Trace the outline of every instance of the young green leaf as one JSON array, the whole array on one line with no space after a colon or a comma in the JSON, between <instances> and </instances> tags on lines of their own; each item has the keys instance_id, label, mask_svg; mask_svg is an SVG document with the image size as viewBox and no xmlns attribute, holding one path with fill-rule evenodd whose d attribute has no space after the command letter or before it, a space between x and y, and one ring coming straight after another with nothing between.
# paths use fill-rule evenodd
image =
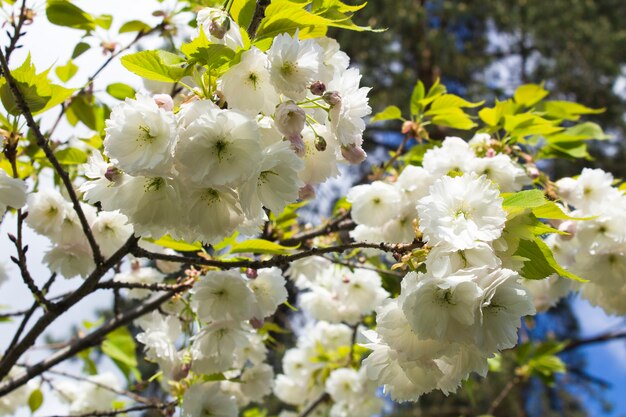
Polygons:
<instances>
[{"instance_id":1,"label":"young green leaf","mask_svg":"<svg viewBox=\"0 0 626 417\"><path fill-rule=\"evenodd\" d=\"M388 106L387 108L373 116L370 122L374 123L375 122L389 120L402 120L402 116L401 111L397 106Z\"/></svg>"},{"instance_id":2,"label":"young green leaf","mask_svg":"<svg viewBox=\"0 0 626 417\"><path fill-rule=\"evenodd\" d=\"M46 13L48 19L50 23L61 26L90 31L95 30L96 23L93 17L72 3L66 0L47 0Z\"/></svg>"},{"instance_id":3,"label":"young green leaf","mask_svg":"<svg viewBox=\"0 0 626 417\"><path fill-rule=\"evenodd\" d=\"M78 70L78 65L77 67L70 58L66 65L57 67L55 70L56 74L61 81L66 82L70 80L74 76Z\"/></svg>"},{"instance_id":4,"label":"young green leaf","mask_svg":"<svg viewBox=\"0 0 626 417\"><path fill-rule=\"evenodd\" d=\"M113 83L108 85L106 89L107 93L113 97L119 100L124 100L127 98L135 98L135 90L127 84L121 83Z\"/></svg>"},{"instance_id":5,"label":"young green leaf","mask_svg":"<svg viewBox=\"0 0 626 417\"><path fill-rule=\"evenodd\" d=\"M186 75L187 62L184 58L172 53L160 50L150 50L146 51L141 51L133 54L127 55L121 58L122 65L130 71L144 78L157 81L168 82L177 82Z\"/></svg>"}]
</instances>

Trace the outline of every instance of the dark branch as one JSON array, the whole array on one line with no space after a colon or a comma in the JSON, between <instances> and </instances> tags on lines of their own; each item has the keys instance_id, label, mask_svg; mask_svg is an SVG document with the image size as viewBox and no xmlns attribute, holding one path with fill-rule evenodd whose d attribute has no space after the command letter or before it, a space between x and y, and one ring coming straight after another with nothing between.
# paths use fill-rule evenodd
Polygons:
<instances>
[{"instance_id":1,"label":"dark branch","mask_svg":"<svg viewBox=\"0 0 626 417\"><path fill-rule=\"evenodd\" d=\"M587 345L605 342L618 339L626 338L626 330L621 330L623 331L611 332L600 335L588 338L575 340L571 341L566 345L562 351L566 351L578 348Z\"/></svg>"},{"instance_id":2,"label":"dark branch","mask_svg":"<svg viewBox=\"0 0 626 417\"><path fill-rule=\"evenodd\" d=\"M17 45L19 38L25 34L21 32L23 25L26 20L26 0L22 0L19 14L17 23L12 24L14 31L13 35L9 35L10 41L9 45L5 49L6 59L8 63L12 52L18 47Z\"/></svg>"},{"instance_id":3,"label":"dark branch","mask_svg":"<svg viewBox=\"0 0 626 417\"><path fill-rule=\"evenodd\" d=\"M251 40L254 39L261 22L265 16L265 10L270 4L271 0L257 0L256 5L252 19L247 31L249 36Z\"/></svg>"},{"instance_id":4,"label":"dark branch","mask_svg":"<svg viewBox=\"0 0 626 417\"><path fill-rule=\"evenodd\" d=\"M162 404L141 405L130 407L125 409L106 411L90 412L85 414L66 416L56 415L47 417L103 417L116 416L132 412L154 410L169 411L173 411L177 403L172 401L172 403Z\"/></svg>"}]
</instances>

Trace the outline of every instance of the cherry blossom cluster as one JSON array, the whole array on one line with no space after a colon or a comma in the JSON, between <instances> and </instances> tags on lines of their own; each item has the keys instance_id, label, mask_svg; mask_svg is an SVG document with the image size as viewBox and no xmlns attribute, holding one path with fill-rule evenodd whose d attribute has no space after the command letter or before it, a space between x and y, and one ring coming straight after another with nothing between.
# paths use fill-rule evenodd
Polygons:
<instances>
[{"instance_id":1,"label":"cherry blossom cluster","mask_svg":"<svg viewBox=\"0 0 626 417\"><path fill-rule=\"evenodd\" d=\"M57 191L51 188L45 188L28 195L27 200L28 215L26 219L27 224L38 233L47 237L51 240L51 247L44 256L44 260L51 270L67 278L78 276L85 278L94 270L95 266L91 249L77 214L71 202L67 200ZM93 235L103 255L108 257L118 250L133 233L133 228L128 223L127 217L117 211L102 211L98 212L94 206L81 203L81 207Z\"/></svg>"},{"instance_id":2,"label":"cherry blossom cluster","mask_svg":"<svg viewBox=\"0 0 626 417\"><path fill-rule=\"evenodd\" d=\"M558 227L569 235L555 235L548 240L558 261L568 269L589 281L578 285L581 295L593 304L601 307L609 314L626 314L626 306L623 301L626 294L626 196L623 191L614 186L614 179L612 175L600 169L584 169L578 178L563 178L556 182L558 194L561 198L572 210L569 215L579 220L568 220L561 223Z\"/></svg>"},{"instance_id":3,"label":"cherry blossom cluster","mask_svg":"<svg viewBox=\"0 0 626 417\"><path fill-rule=\"evenodd\" d=\"M411 242L419 234L426 245L425 272L412 272L403 277L400 297L388 301L377 309L377 330L364 332L370 343L364 345L373 351L362 363L368 377L384 385L384 389L397 401L412 401L435 388L447 393L455 391L472 371L484 376L488 370L487 359L499 351L515 346L521 317L535 313L532 298L521 282L521 277L516 271L503 267L513 264L503 233L507 217L502 205L501 192L519 190L530 181L524 170L505 154L488 154L479 158L475 152L489 142L487 137L480 135L468 143L459 138L446 138L441 146L425 152L422 167L407 166L393 184L380 181L354 187L348 194L348 201L352 203L352 216L358 226L352 233L352 238L372 241Z\"/></svg>"},{"instance_id":4,"label":"cherry blossom cluster","mask_svg":"<svg viewBox=\"0 0 626 417\"><path fill-rule=\"evenodd\" d=\"M293 37L287 34L277 36L267 53L253 47L242 53L240 61L219 77L212 97L195 96L175 108L171 97L164 95L148 96L139 94L114 108L106 123L104 149L108 162L96 151L85 169L86 182L80 187L89 203L99 202L106 211L118 210L129 218L137 234L157 238L165 234L189 241L200 240L212 244L237 231L253 235L266 218L264 208L279 213L288 204L314 195L314 186L338 174L338 162L360 163L366 156L361 147L365 116L370 113L367 96L369 88L359 87L361 77L357 69L348 68L349 60L336 41L328 38L299 40L297 32ZM236 50L243 47L239 27L222 12L213 8L199 12L198 23L211 42L220 43Z\"/></svg>"},{"instance_id":5,"label":"cherry blossom cluster","mask_svg":"<svg viewBox=\"0 0 626 417\"><path fill-rule=\"evenodd\" d=\"M273 314L278 306L287 300L285 281L278 267L257 270L247 276L237 270L209 271L198 278L188 301L171 302L164 308L166 315L156 312L140 319L137 324L144 330L136 337L144 346L147 359L158 364L162 374L162 387L169 392L172 383L188 378L188 381L195 381L194 376L223 374L226 380L210 384L195 383L186 391L183 403L183 415L190 416L212 415L218 409L225 416L236 416L239 408L247 405L251 402L259 402L270 393L274 375L272 367L265 363L267 352L263 339L256 329L265 318ZM190 317L199 325L183 328L180 320ZM183 333L193 336L181 344Z\"/></svg>"},{"instance_id":6,"label":"cherry blossom cluster","mask_svg":"<svg viewBox=\"0 0 626 417\"><path fill-rule=\"evenodd\" d=\"M354 330L345 324L318 321L303 329L294 348L288 350L284 355L282 365L283 373L276 376L274 394L286 404L294 406L306 406L325 392L329 394L333 401L333 405L321 404L315 411L315 415L335 417L364 416L380 413L383 403L381 399L376 397L377 382L368 379L363 370L359 371L344 367L349 364ZM294 417L299 414L284 410L279 417Z\"/></svg>"},{"instance_id":7,"label":"cherry blossom cluster","mask_svg":"<svg viewBox=\"0 0 626 417\"><path fill-rule=\"evenodd\" d=\"M383 288L381 278L377 272L361 268L350 269L344 266L334 264L328 259L321 257L311 257L292 262L287 272L299 290L298 301L300 307L314 319L336 323L343 322L354 326L361 321L362 317L370 314L390 296Z\"/></svg>"}]
</instances>

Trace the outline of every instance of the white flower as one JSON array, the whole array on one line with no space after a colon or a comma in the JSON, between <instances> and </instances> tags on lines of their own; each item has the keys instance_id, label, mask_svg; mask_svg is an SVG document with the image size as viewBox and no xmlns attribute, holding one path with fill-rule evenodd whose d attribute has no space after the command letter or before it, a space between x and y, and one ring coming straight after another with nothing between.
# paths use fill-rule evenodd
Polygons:
<instances>
[{"instance_id":1,"label":"white flower","mask_svg":"<svg viewBox=\"0 0 626 417\"><path fill-rule=\"evenodd\" d=\"M112 110L110 118L106 122L106 135L104 141L104 154L116 161L119 168L132 175L167 175L170 171L176 134L176 128L173 114L159 107L151 97L139 94L135 100L127 99Z\"/></svg>"},{"instance_id":2,"label":"white flower","mask_svg":"<svg viewBox=\"0 0 626 417\"><path fill-rule=\"evenodd\" d=\"M153 361L160 359L171 359L177 356L177 352L174 344L181 334L181 328L180 323L177 317L169 315L165 316L154 310L150 315L144 316L137 320L137 324L145 331L137 335L137 340L144 344L147 358Z\"/></svg>"},{"instance_id":3,"label":"white flower","mask_svg":"<svg viewBox=\"0 0 626 417\"><path fill-rule=\"evenodd\" d=\"M241 392L254 402L258 402L268 395L272 392L272 388L274 376L273 368L267 364L264 363L259 365L247 368L243 372L241 376Z\"/></svg>"},{"instance_id":4,"label":"white flower","mask_svg":"<svg viewBox=\"0 0 626 417\"><path fill-rule=\"evenodd\" d=\"M305 184L298 177L298 172L303 168L303 161L292 150L288 142L280 142L264 150L262 154L258 173L252 176L241 188L241 194L247 214L257 213L261 209L261 205L266 207L276 214L280 214L286 205L297 201L299 189Z\"/></svg>"},{"instance_id":5,"label":"white flower","mask_svg":"<svg viewBox=\"0 0 626 417\"><path fill-rule=\"evenodd\" d=\"M176 116L179 128L185 129L193 122L203 115L213 113L220 110L218 106L210 100L206 100L194 99L194 100L181 104L180 109Z\"/></svg>"},{"instance_id":6,"label":"white flower","mask_svg":"<svg viewBox=\"0 0 626 417\"><path fill-rule=\"evenodd\" d=\"M254 114L261 113L268 115L272 114L276 106L279 101L279 97L270 81L269 62L266 55L257 48L253 46L251 49L243 53L240 62L229 69L221 78L221 90L225 97L229 107Z\"/></svg>"},{"instance_id":7,"label":"white flower","mask_svg":"<svg viewBox=\"0 0 626 417\"><path fill-rule=\"evenodd\" d=\"M477 268L484 268L493 269L499 267L501 263L500 259L498 258L489 244L480 241L474 248L458 251L452 251L443 246L435 246L429 253L425 262L429 274L439 278L444 278L460 270L470 271Z\"/></svg>"},{"instance_id":8,"label":"white flower","mask_svg":"<svg viewBox=\"0 0 626 417\"><path fill-rule=\"evenodd\" d=\"M346 402L353 401L358 394L361 388L359 375L357 371L353 369L344 368L340 368L331 372L325 383L326 392L331 396L334 401L339 402Z\"/></svg>"},{"instance_id":9,"label":"white flower","mask_svg":"<svg viewBox=\"0 0 626 417\"><path fill-rule=\"evenodd\" d=\"M600 169L594 169L584 168L579 177L575 180L568 178L564 178L556 182L559 194L570 204L581 210L584 215L600 215L607 206L607 201L620 198L621 194L616 188L612 187L613 179L612 175Z\"/></svg>"},{"instance_id":10,"label":"white flower","mask_svg":"<svg viewBox=\"0 0 626 417\"><path fill-rule=\"evenodd\" d=\"M339 175L339 171L337 167L337 151L334 139L331 140L332 135L324 125L314 124L315 133L308 125L302 132L304 145L305 147L303 159L304 161L304 167L298 174L303 183L312 185L321 183L331 177L335 177ZM315 132L326 140L326 150L320 151L315 147L316 136Z\"/></svg>"},{"instance_id":11,"label":"white flower","mask_svg":"<svg viewBox=\"0 0 626 417\"><path fill-rule=\"evenodd\" d=\"M520 277L516 272L506 269L498 269L482 279L481 285L484 289L484 294L481 301L481 324L477 329L478 339L483 350L492 351L512 348L517 342L517 330L521 324L521 317L528 315L535 314L535 308L528 290L519 283Z\"/></svg>"},{"instance_id":12,"label":"white flower","mask_svg":"<svg viewBox=\"0 0 626 417\"><path fill-rule=\"evenodd\" d=\"M271 47L267 52L270 64L271 81L279 92L295 100L302 100L306 95L308 85L316 81L319 75L320 67L323 57L323 50L314 40L310 39L299 41L297 31L293 38L288 34L281 34L275 37Z\"/></svg>"},{"instance_id":13,"label":"white flower","mask_svg":"<svg viewBox=\"0 0 626 417\"><path fill-rule=\"evenodd\" d=\"M191 188L187 194L188 217L180 224L185 226L178 230L178 234L186 240L194 241L199 239L207 243L215 243L232 234L235 229L244 222L244 216L236 192L229 187L221 186L207 188Z\"/></svg>"},{"instance_id":14,"label":"white flower","mask_svg":"<svg viewBox=\"0 0 626 417\"><path fill-rule=\"evenodd\" d=\"M316 42L323 48L323 62L319 79L325 83L330 82L335 74L336 73L340 73L344 71L348 68L350 62L350 58L345 52L341 51L339 43L334 39L327 37L320 38L315 38Z\"/></svg>"},{"instance_id":15,"label":"white flower","mask_svg":"<svg viewBox=\"0 0 626 417\"><path fill-rule=\"evenodd\" d=\"M561 277L556 274L554 274L546 279L538 280L523 279L522 283L529 292L532 297L535 308L538 312L544 312L555 306L561 298L568 294L571 288L571 280Z\"/></svg>"},{"instance_id":16,"label":"white flower","mask_svg":"<svg viewBox=\"0 0 626 417\"><path fill-rule=\"evenodd\" d=\"M341 99L338 104L331 106L329 113L331 130L337 137L342 146L346 146L353 145L360 146L363 140L362 135L365 128L365 123L363 118L371 113L371 108L368 104L368 100L367 95L371 88L363 87L359 88L361 76L357 68L351 68L334 78L328 85L329 90L337 92Z\"/></svg>"},{"instance_id":17,"label":"white flower","mask_svg":"<svg viewBox=\"0 0 626 417\"><path fill-rule=\"evenodd\" d=\"M52 188L46 188L35 193L29 194L27 198L28 210L29 215L26 219L26 223L39 234L45 235L49 236L60 231L68 205L62 195Z\"/></svg>"},{"instance_id":18,"label":"white flower","mask_svg":"<svg viewBox=\"0 0 626 417\"><path fill-rule=\"evenodd\" d=\"M128 218L117 211L101 211L91 225L91 229L101 251L105 257L109 257L123 245L133 232L132 226L128 224Z\"/></svg>"},{"instance_id":19,"label":"white flower","mask_svg":"<svg viewBox=\"0 0 626 417\"><path fill-rule=\"evenodd\" d=\"M397 189L391 185L378 181L372 182L374 183L355 186L348 192L347 197L348 202L352 203L352 217L355 222L369 226L381 226L391 218L395 217L400 207L401 200L401 196Z\"/></svg>"},{"instance_id":20,"label":"white flower","mask_svg":"<svg viewBox=\"0 0 626 417\"><path fill-rule=\"evenodd\" d=\"M239 26L229 16L227 12L221 9L207 7L200 10L197 15L197 21L198 27L201 27L208 40L212 43L225 45L231 49L236 50L244 46L242 37Z\"/></svg>"},{"instance_id":21,"label":"white flower","mask_svg":"<svg viewBox=\"0 0 626 417\"><path fill-rule=\"evenodd\" d=\"M168 232L178 224L181 210L180 205L181 198L177 182L164 177L129 177L119 188L117 198L105 209L110 210L118 209L128 217L134 228L136 235L159 238Z\"/></svg>"},{"instance_id":22,"label":"white flower","mask_svg":"<svg viewBox=\"0 0 626 417\"><path fill-rule=\"evenodd\" d=\"M475 275L461 272L443 279L425 275L417 276L413 273L408 274L404 279L408 281L412 279L418 279L416 285L408 293L404 292L401 306L412 329L420 338L454 341L463 340L467 333L466 329L473 324L483 291L474 281Z\"/></svg>"},{"instance_id":23,"label":"white flower","mask_svg":"<svg viewBox=\"0 0 626 417\"><path fill-rule=\"evenodd\" d=\"M28 383L19 387L7 394L0 397L0 416L9 416L18 415L17 410L21 407L27 406L29 398L32 392L36 387L32 379ZM21 372L19 368L13 366L6 378L1 381L4 382L8 379L18 376Z\"/></svg>"},{"instance_id":24,"label":"white flower","mask_svg":"<svg viewBox=\"0 0 626 417\"><path fill-rule=\"evenodd\" d=\"M56 245L44 255L43 261L48 265L50 270L59 274L68 279L77 276L85 278L95 269L92 253L90 247L81 242L77 244Z\"/></svg>"},{"instance_id":25,"label":"white flower","mask_svg":"<svg viewBox=\"0 0 626 417\"><path fill-rule=\"evenodd\" d=\"M27 187L25 182L19 179L9 177L4 170L0 169L0 219L6 211L7 207L12 207L18 209L24 206L26 203L27 196L26 195Z\"/></svg>"},{"instance_id":26,"label":"white flower","mask_svg":"<svg viewBox=\"0 0 626 417\"><path fill-rule=\"evenodd\" d=\"M403 204L413 209L418 200L425 196L429 193L429 188L437 178L432 177L424 168L412 165L407 165L402 171L398 177L394 185L402 191L402 196Z\"/></svg>"},{"instance_id":27,"label":"white flower","mask_svg":"<svg viewBox=\"0 0 626 417\"><path fill-rule=\"evenodd\" d=\"M229 270L225 271L210 271L196 284L192 290L192 307L196 312L200 320L207 321L230 319L238 321L250 319L253 315L254 294L248 287L241 273L236 270Z\"/></svg>"},{"instance_id":28,"label":"white flower","mask_svg":"<svg viewBox=\"0 0 626 417\"><path fill-rule=\"evenodd\" d=\"M471 160L469 169L479 175L485 175L491 180L498 184L501 192L516 192L520 190L525 186L531 184L531 180L523 169L512 161L509 156L503 154L499 154L492 157L478 158Z\"/></svg>"},{"instance_id":29,"label":"white flower","mask_svg":"<svg viewBox=\"0 0 626 417\"><path fill-rule=\"evenodd\" d=\"M477 246L479 241L488 242L496 239L501 235L506 219L506 214L502 207L502 199L493 183L484 176L477 178L475 174L468 174L453 178L446 176L436 181L430 188L430 194L419 200L417 207L420 219L419 229L424 233L425 240L431 245L443 244L453 249L458 250L468 249Z\"/></svg>"},{"instance_id":30,"label":"white flower","mask_svg":"<svg viewBox=\"0 0 626 417\"><path fill-rule=\"evenodd\" d=\"M119 273L114 276L114 281L123 283L136 284L154 284L162 282L164 275L154 268L148 267L132 267L129 272ZM140 299L148 297L152 292L148 289L139 289L135 288L133 289L128 289L127 295L129 299Z\"/></svg>"},{"instance_id":31,"label":"white flower","mask_svg":"<svg viewBox=\"0 0 626 417\"><path fill-rule=\"evenodd\" d=\"M196 384L190 387L185 393L183 399L183 404L181 410L181 417L237 417L238 411L236 403L234 398L227 395L220 391L220 385L213 383L205 383L201 384Z\"/></svg>"},{"instance_id":32,"label":"white flower","mask_svg":"<svg viewBox=\"0 0 626 417\"><path fill-rule=\"evenodd\" d=\"M230 110L210 110L201 115L180 133L180 137L176 152L176 169L184 176L201 186L209 186L222 185L246 180L258 168L258 156L260 152L258 127L256 121L241 113Z\"/></svg>"},{"instance_id":33,"label":"white flower","mask_svg":"<svg viewBox=\"0 0 626 417\"><path fill-rule=\"evenodd\" d=\"M279 373L276 378L274 385L274 393L276 397L285 403L292 405L302 405L308 402L310 397L313 397L310 392L312 391L308 385L308 381L304 381L295 379Z\"/></svg>"},{"instance_id":34,"label":"white flower","mask_svg":"<svg viewBox=\"0 0 626 417\"><path fill-rule=\"evenodd\" d=\"M466 173L471 171L471 164L476 157L469 145L463 139L456 137L447 137L442 143L441 147L430 149L425 153L423 160L423 168L436 178L454 172Z\"/></svg>"},{"instance_id":35,"label":"white flower","mask_svg":"<svg viewBox=\"0 0 626 417\"><path fill-rule=\"evenodd\" d=\"M278 306L287 300L288 294L285 285L285 280L282 275L282 271L279 268L273 267L258 270L256 278L248 282L248 286L252 291L256 299L256 308L255 317L259 319L272 315L276 310Z\"/></svg>"},{"instance_id":36,"label":"white flower","mask_svg":"<svg viewBox=\"0 0 626 417\"><path fill-rule=\"evenodd\" d=\"M331 261L323 257L316 256L312 256L292 261L290 264L286 272L290 279L293 280L297 288L302 289L309 288L315 285L318 279L328 268L332 267Z\"/></svg>"},{"instance_id":37,"label":"white flower","mask_svg":"<svg viewBox=\"0 0 626 417\"><path fill-rule=\"evenodd\" d=\"M197 373L203 373L209 375L226 371L232 366L235 359L235 352L250 342L247 336L247 332L241 327L241 323L229 320L224 321L216 321L205 327L193 338L193 343L191 347L192 363L192 370Z\"/></svg>"}]
</instances>

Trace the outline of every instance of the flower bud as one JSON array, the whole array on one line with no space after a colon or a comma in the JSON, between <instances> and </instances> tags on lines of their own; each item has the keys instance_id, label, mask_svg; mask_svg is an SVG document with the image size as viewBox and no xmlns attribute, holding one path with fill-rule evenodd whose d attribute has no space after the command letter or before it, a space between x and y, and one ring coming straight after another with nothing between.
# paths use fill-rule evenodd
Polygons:
<instances>
[{"instance_id":1,"label":"flower bud","mask_svg":"<svg viewBox=\"0 0 626 417\"><path fill-rule=\"evenodd\" d=\"M226 34L230 28L230 19L226 16L220 16L220 17L213 18L209 24L209 33L214 37L218 39L223 39Z\"/></svg>"},{"instance_id":2,"label":"flower bud","mask_svg":"<svg viewBox=\"0 0 626 417\"><path fill-rule=\"evenodd\" d=\"M530 164L526 166L527 173L531 179L535 179L539 177L540 176L540 172L536 166L534 165L530 165Z\"/></svg>"},{"instance_id":3,"label":"flower bud","mask_svg":"<svg viewBox=\"0 0 626 417\"><path fill-rule=\"evenodd\" d=\"M495 150L492 148L488 148L486 152L486 157L489 158L493 158L496 154Z\"/></svg>"},{"instance_id":4,"label":"flower bud","mask_svg":"<svg viewBox=\"0 0 626 417\"><path fill-rule=\"evenodd\" d=\"M258 275L258 273L256 269L248 268L245 273L247 278L250 279L256 279Z\"/></svg>"},{"instance_id":5,"label":"flower bud","mask_svg":"<svg viewBox=\"0 0 626 417\"><path fill-rule=\"evenodd\" d=\"M288 139L291 143L291 147L294 152L295 152L297 156L301 157L305 157L304 156L306 152L306 147L304 143L302 135L298 134L297 135L289 136Z\"/></svg>"},{"instance_id":6,"label":"flower bud","mask_svg":"<svg viewBox=\"0 0 626 417\"><path fill-rule=\"evenodd\" d=\"M298 106L294 101L289 100L278 105L275 112L275 126L284 136L289 138L299 136L304 128L304 126L306 119L306 115L303 109Z\"/></svg>"},{"instance_id":7,"label":"flower bud","mask_svg":"<svg viewBox=\"0 0 626 417\"><path fill-rule=\"evenodd\" d=\"M561 223L558 227L560 231L568 233L568 235L561 235L560 238L564 240L569 240L573 238L576 232L576 226L577 228L576 222L575 222L571 220L566 220Z\"/></svg>"},{"instance_id":8,"label":"flower bud","mask_svg":"<svg viewBox=\"0 0 626 417\"><path fill-rule=\"evenodd\" d=\"M108 180L112 182L116 182L120 179L121 179L123 172L114 166L109 166L106 171L104 175L104 177Z\"/></svg>"},{"instance_id":9,"label":"flower bud","mask_svg":"<svg viewBox=\"0 0 626 417\"><path fill-rule=\"evenodd\" d=\"M315 81L310 87L310 89L311 93L317 96L321 96L325 93L326 89L326 88L325 84L321 81Z\"/></svg>"},{"instance_id":10,"label":"flower bud","mask_svg":"<svg viewBox=\"0 0 626 417\"><path fill-rule=\"evenodd\" d=\"M154 94L153 98L158 107L163 109L167 111L173 111L174 105L173 101L171 96L167 94Z\"/></svg>"},{"instance_id":11,"label":"flower bud","mask_svg":"<svg viewBox=\"0 0 626 417\"><path fill-rule=\"evenodd\" d=\"M340 94L336 91L327 91L322 96L324 101L333 107L338 105L341 104L341 98Z\"/></svg>"},{"instance_id":12,"label":"flower bud","mask_svg":"<svg viewBox=\"0 0 626 417\"><path fill-rule=\"evenodd\" d=\"M316 135L314 143L317 150L321 152L325 151L327 147L327 144L325 140L322 136Z\"/></svg>"},{"instance_id":13,"label":"flower bud","mask_svg":"<svg viewBox=\"0 0 626 417\"><path fill-rule=\"evenodd\" d=\"M314 198L316 194L315 192L315 188L311 184L307 184L299 189L299 197L301 200L305 200Z\"/></svg>"},{"instance_id":14,"label":"flower bud","mask_svg":"<svg viewBox=\"0 0 626 417\"><path fill-rule=\"evenodd\" d=\"M364 161L367 155L361 147L354 144L351 144L346 146L342 146L341 149L342 156L349 162L353 164L358 164Z\"/></svg>"}]
</instances>

